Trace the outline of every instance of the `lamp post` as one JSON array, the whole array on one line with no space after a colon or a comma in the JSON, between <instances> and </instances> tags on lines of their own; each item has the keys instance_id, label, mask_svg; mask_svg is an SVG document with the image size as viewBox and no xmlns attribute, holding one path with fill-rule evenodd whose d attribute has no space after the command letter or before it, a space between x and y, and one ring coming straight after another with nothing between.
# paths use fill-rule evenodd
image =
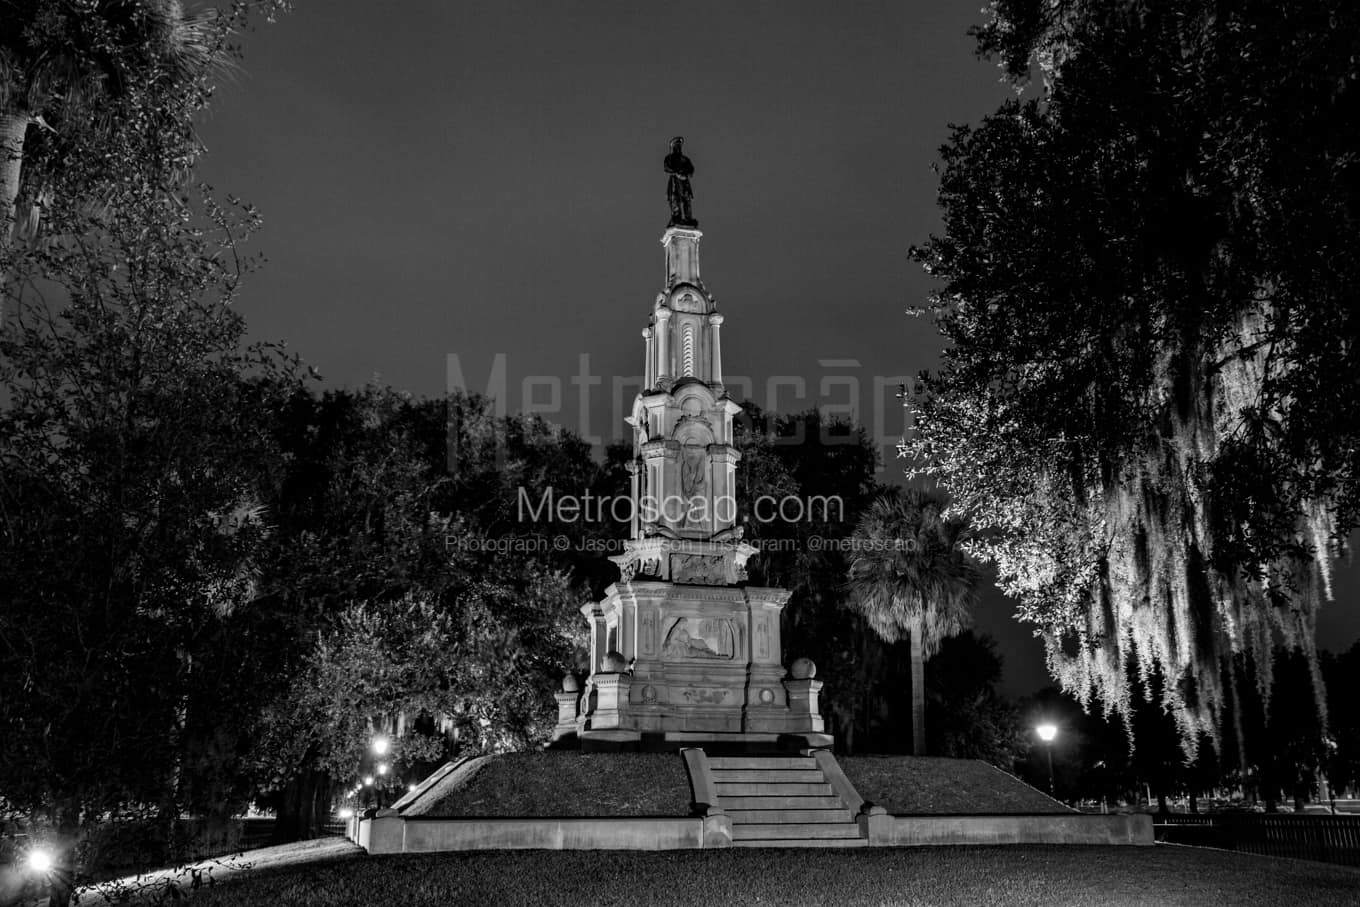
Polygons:
<instances>
[{"instance_id":1,"label":"lamp post","mask_svg":"<svg viewBox=\"0 0 1360 907\"><path fill-rule=\"evenodd\" d=\"M1058 729L1055 724L1046 722L1038 725L1035 729L1038 736L1044 742L1046 750L1050 785L1050 796L1056 799L1052 750L1052 744L1057 735Z\"/></svg>"},{"instance_id":2,"label":"lamp post","mask_svg":"<svg viewBox=\"0 0 1360 907\"><path fill-rule=\"evenodd\" d=\"M376 807L382 808L382 790L385 778L389 771L389 766L385 758L392 749L392 740L381 733L372 738L370 749L377 760L374 769L378 777L375 785L371 775L365 779L365 784L373 788L373 802Z\"/></svg>"}]
</instances>

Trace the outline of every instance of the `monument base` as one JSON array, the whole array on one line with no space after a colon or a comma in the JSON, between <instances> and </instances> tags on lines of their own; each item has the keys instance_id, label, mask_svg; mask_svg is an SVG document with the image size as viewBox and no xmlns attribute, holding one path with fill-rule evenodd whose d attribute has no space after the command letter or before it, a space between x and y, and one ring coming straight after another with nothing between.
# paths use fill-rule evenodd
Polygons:
<instances>
[{"instance_id":1,"label":"monument base","mask_svg":"<svg viewBox=\"0 0 1360 907\"><path fill-rule=\"evenodd\" d=\"M795 663L791 677L780 662L780 613L789 596L788 590L725 583L727 568L715 557L716 566L703 563L703 575L714 577L713 585L672 581L679 569L670 568L668 579L629 577L609 587L605 599L581 609L591 624L593 670L582 689L559 692L556 741L575 737L583 747L662 749L714 744L750 752L756 750L794 750L831 744L817 705L821 682L813 678L815 667L804 658ZM697 574L693 560L704 556L690 551L680 554L661 550Z\"/></svg>"}]
</instances>

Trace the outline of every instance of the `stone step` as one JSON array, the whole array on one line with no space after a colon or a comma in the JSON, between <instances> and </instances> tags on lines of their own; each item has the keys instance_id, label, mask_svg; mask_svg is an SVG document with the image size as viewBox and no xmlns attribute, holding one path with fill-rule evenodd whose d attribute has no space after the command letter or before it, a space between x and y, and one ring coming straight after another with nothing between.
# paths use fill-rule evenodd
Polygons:
<instances>
[{"instance_id":1,"label":"stone step","mask_svg":"<svg viewBox=\"0 0 1360 907\"><path fill-rule=\"evenodd\" d=\"M794 783L820 783L826 780L820 769L804 770L751 770L715 769L711 772L714 783L763 782Z\"/></svg>"},{"instance_id":2,"label":"stone step","mask_svg":"<svg viewBox=\"0 0 1360 907\"><path fill-rule=\"evenodd\" d=\"M725 802L727 797L772 796L831 796L835 793L829 783L770 783L750 782L728 783L717 782L714 786L718 797Z\"/></svg>"},{"instance_id":3,"label":"stone step","mask_svg":"<svg viewBox=\"0 0 1360 907\"><path fill-rule=\"evenodd\" d=\"M814 757L807 757L715 756L711 756L707 759L712 770L753 769L790 769L811 770L819 768Z\"/></svg>"},{"instance_id":4,"label":"stone step","mask_svg":"<svg viewBox=\"0 0 1360 907\"><path fill-rule=\"evenodd\" d=\"M792 848L831 847L868 847L868 840L864 838L814 838L812 839L746 839L733 841L733 847Z\"/></svg>"},{"instance_id":5,"label":"stone step","mask_svg":"<svg viewBox=\"0 0 1360 907\"><path fill-rule=\"evenodd\" d=\"M732 828L733 840L778 839L782 840L800 839L855 838L861 837L858 824L844 823L775 823L773 824L734 824Z\"/></svg>"},{"instance_id":6,"label":"stone step","mask_svg":"<svg viewBox=\"0 0 1360 907\"><path fill-rule=\"evenodd\" d=\"M853 821L850 810L844 808L822 809L732 809L724 808L725 812L734 824L816 823L845 823Z\"/></svg>"},{"instance_id":7,"label":"stone step","mask_svg":"<svg viewBox=\"0 0 1360 907\"><path fill-rule=\"evenodd\" d=\"M721 806L725 811L739 810L821 809L843 809L845 805L838 796L730 796L724 795L719 797Z\"/></svg>"}]
</instances>

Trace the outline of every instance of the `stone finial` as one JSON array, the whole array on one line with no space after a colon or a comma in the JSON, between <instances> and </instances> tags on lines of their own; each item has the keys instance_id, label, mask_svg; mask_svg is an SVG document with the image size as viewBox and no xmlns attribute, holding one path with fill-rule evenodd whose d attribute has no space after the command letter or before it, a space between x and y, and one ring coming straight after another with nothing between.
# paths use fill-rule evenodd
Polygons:
<instances>
[{"instance_id":1,"label":"stone finial","mask_svg":"<svg viewBox=\"0 0 1360 907\"><path fill-rule=\"evenodd\" d=\"M601 668L601 673L624 673L627 669L627 659L619 652L611 650L603 657Z\"/></svg>"},{"instance_id":2,"label":"stone finial","mask_svg":"<svg viewBox=\"0 0 1360 907\"><path fill-rule=\"evenodd\" d=\"M817 669L815 663L809 658L803 657L796 660L792 665L790 670L793 678L799 680L807 680L815 677Z\"/></svg>"},{"instance_id":3,"label":"stone finial","mask_svg":"<svg viewBox=\"0 0 1360 907\"><path fill-rule=\"evenodd\" d=\"M563 692L567 692L572 693L579 692L580 688L579 681L575 674L569 672L563 678L561 687Z\"/></svg>"}]
</instances>

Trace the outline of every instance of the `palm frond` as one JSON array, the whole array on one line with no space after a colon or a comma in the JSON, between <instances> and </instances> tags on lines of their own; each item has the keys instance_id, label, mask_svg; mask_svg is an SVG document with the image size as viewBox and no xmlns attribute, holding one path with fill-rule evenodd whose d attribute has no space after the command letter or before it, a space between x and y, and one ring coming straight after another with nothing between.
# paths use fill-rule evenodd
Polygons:
<instances>
[{"instance_id":1,"label":"palm frond","mask_svg":"<svg viewBox=\"0 0 1360 907\"><path fill-rule=\"evenodd\" d=\"M853 535L856 554L850 566L847 585L852 603L885 641L893 642L910 633L919 633L925 656L933 655L943 639L956 634L971 624L971 611L978 601L981 576L977 563L960 547L967 538L967 526L961 519L943 516L948 502L939 494L915 489L895 489L878 497L862 516Z\"/></svg>"}]
</instances>

